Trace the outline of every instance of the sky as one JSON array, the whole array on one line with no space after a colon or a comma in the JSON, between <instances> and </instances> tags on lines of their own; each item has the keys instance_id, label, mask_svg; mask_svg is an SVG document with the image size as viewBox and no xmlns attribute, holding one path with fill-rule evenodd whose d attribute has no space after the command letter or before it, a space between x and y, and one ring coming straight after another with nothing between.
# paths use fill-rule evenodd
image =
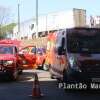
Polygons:
<instances>
[{"instance_id":1,"label":"sky","mask_svg":"<svg viewBox=\"0 0 100 100\"><path fill-rule=\"evenodd\" d=\"M100 15L100 0L38 0L38 14L41 15L50 13L55 12L66 10L67 11L73 9L71 8L76 8L85 9L87 12L86 11L87 15ZM20 18L21 22L32 18L35 17L36 12L35 11L36 5L35 7L36 0L0 0L0 6L3 6L8 8L11 10L9 10L12 16L12 21L18 22L17 21L17 15L18 17L17 12L18 14L17 10L18 1L20 4Z\"/></svg>"}]
</instances>

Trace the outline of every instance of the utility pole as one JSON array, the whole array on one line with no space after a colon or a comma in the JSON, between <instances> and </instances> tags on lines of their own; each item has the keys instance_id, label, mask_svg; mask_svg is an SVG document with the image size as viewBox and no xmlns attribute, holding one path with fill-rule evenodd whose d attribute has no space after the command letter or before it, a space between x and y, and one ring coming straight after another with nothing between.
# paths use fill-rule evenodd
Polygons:
<instances>
[{"instance_id":1,"label":"utility pole","mask_svg":"<svg viewBox=\"0 0 100 100\"><path fill-rule=\"evenodd\" d=\"M20 5L18 1L18 35L17 33L18 37L19 39L20 33Z\"/></svg>"},{"instance_id":2,"label":"utility pole","mask_svg":"<svg viewBox=\"0 0 100 100\"><path fill-rule=\"evenodd\" d=\"M36 38L38 38L38 0L36 0Z\"/></svg>"}]
</instances>

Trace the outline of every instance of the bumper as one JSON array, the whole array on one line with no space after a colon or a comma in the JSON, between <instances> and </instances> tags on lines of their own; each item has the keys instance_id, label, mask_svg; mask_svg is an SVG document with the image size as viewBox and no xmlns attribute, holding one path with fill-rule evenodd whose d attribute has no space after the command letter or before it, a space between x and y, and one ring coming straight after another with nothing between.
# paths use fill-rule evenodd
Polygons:
<instances>
[{"instance_id":1,"label":"bumper","mask_svg":"<svg viewBox=\"0 0 100 100\"><path fill-rule=\"evenodd\" d=\"M88 74L88 73L81 72L77 70L71 69L70 69L66 71L64 75L64 82L70 82L74 83L79 82L90 82L91 80L91 79Z\"/></svg>"},{"instance_id":2,"label":"bumper","mask_svg":"<svg viewBox=\"0 0 100 100\"><path fill-rule=\"evenodd\" d=\"M0 72L0 77L3 76L10 74L8 73L12 73L16 70L15 69L14 67L9 67L11 68L1 69Z\"/></svg>"},{"instance_id":3,"label":"bumper","mask_svg":"<svg viewBox=\"0 0 100 100\"><path fill-rule=\"evenodd\" d=\"M0 79L6 78L9 77L9 73L6 71L0 71Z\"/></svg>"},{"instance_id":4,"label":"bumper","mask_svg":"<svg viewBox=\"0 0 100 100\"><path fill-rule=\"evenodd\" d=\"M0 76L3 75L7 74L7 72L1 71L0 72Z\"/></svg>"}]
</instances>

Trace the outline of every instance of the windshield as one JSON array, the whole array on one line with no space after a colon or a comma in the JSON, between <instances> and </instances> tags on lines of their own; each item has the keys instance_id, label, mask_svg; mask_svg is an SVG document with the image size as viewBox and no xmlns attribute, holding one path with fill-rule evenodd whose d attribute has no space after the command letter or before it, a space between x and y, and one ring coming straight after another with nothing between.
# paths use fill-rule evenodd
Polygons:
<instances>
[{"instance_id":1,"label":"windshield","mask_svg":"<svg viewBox=\"0 0 100 100\"><path fill-rule=\"evenodd\" d=\"M31 52L32 53L36 53L36 47L32 47Z\"/></svg>"},{"instance_id":2,"label":"windshield","mask_svg":"<svg viewBox=\"0 0 100 100\"><path fill-rule=\"evenodd\" d=\"M100 53L100 30L98 29L99 30L91 29L92 30L88 29L90 30L86 30L72 31L70 29L70 31L67 36L67 46L68 52L77 53Z\"/></svg>"},{"instance_id":3,"label":"windshield","mask_svg":"<svg viewBox=\"0 0 100 100\"><path fill-rule=\"evenodd\" d=\"M13 54L13 47L11 46L0 46L0 54Z\"/></svg>"}]
</instances>

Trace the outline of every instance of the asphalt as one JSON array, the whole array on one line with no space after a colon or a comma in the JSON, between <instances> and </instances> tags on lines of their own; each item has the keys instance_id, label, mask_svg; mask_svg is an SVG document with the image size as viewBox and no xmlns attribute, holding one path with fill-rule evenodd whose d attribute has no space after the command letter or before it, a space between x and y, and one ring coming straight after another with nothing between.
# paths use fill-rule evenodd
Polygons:
<instances>
[{"instance_id":1,"label":"asphalt","mask_svg":"<svg viewBox=\"0 0 100 100\"><path fill-rule=\"evenodd\" d=\"M93 100L100 99L100 91L94 91L96 90L90 91L92 90L84 91L77 91L73 90L69 91L71 90L66 91L63 89L58 88L58 82L54 79L50 79L50 75L49 72L38 70L27 70L29 71L24 71L24 73L18 78L20 79L14 82L10 81L9 82L4 80L0 80L0 100L40 100L38 99L45 100ZM39 80L41 92L44 96L40 98L33 98L29 96L32 95L32 89L34 82L34 78L33 74L34 72L38 72L37 73L39 77Z\"/></svg>"}]
</instances>

